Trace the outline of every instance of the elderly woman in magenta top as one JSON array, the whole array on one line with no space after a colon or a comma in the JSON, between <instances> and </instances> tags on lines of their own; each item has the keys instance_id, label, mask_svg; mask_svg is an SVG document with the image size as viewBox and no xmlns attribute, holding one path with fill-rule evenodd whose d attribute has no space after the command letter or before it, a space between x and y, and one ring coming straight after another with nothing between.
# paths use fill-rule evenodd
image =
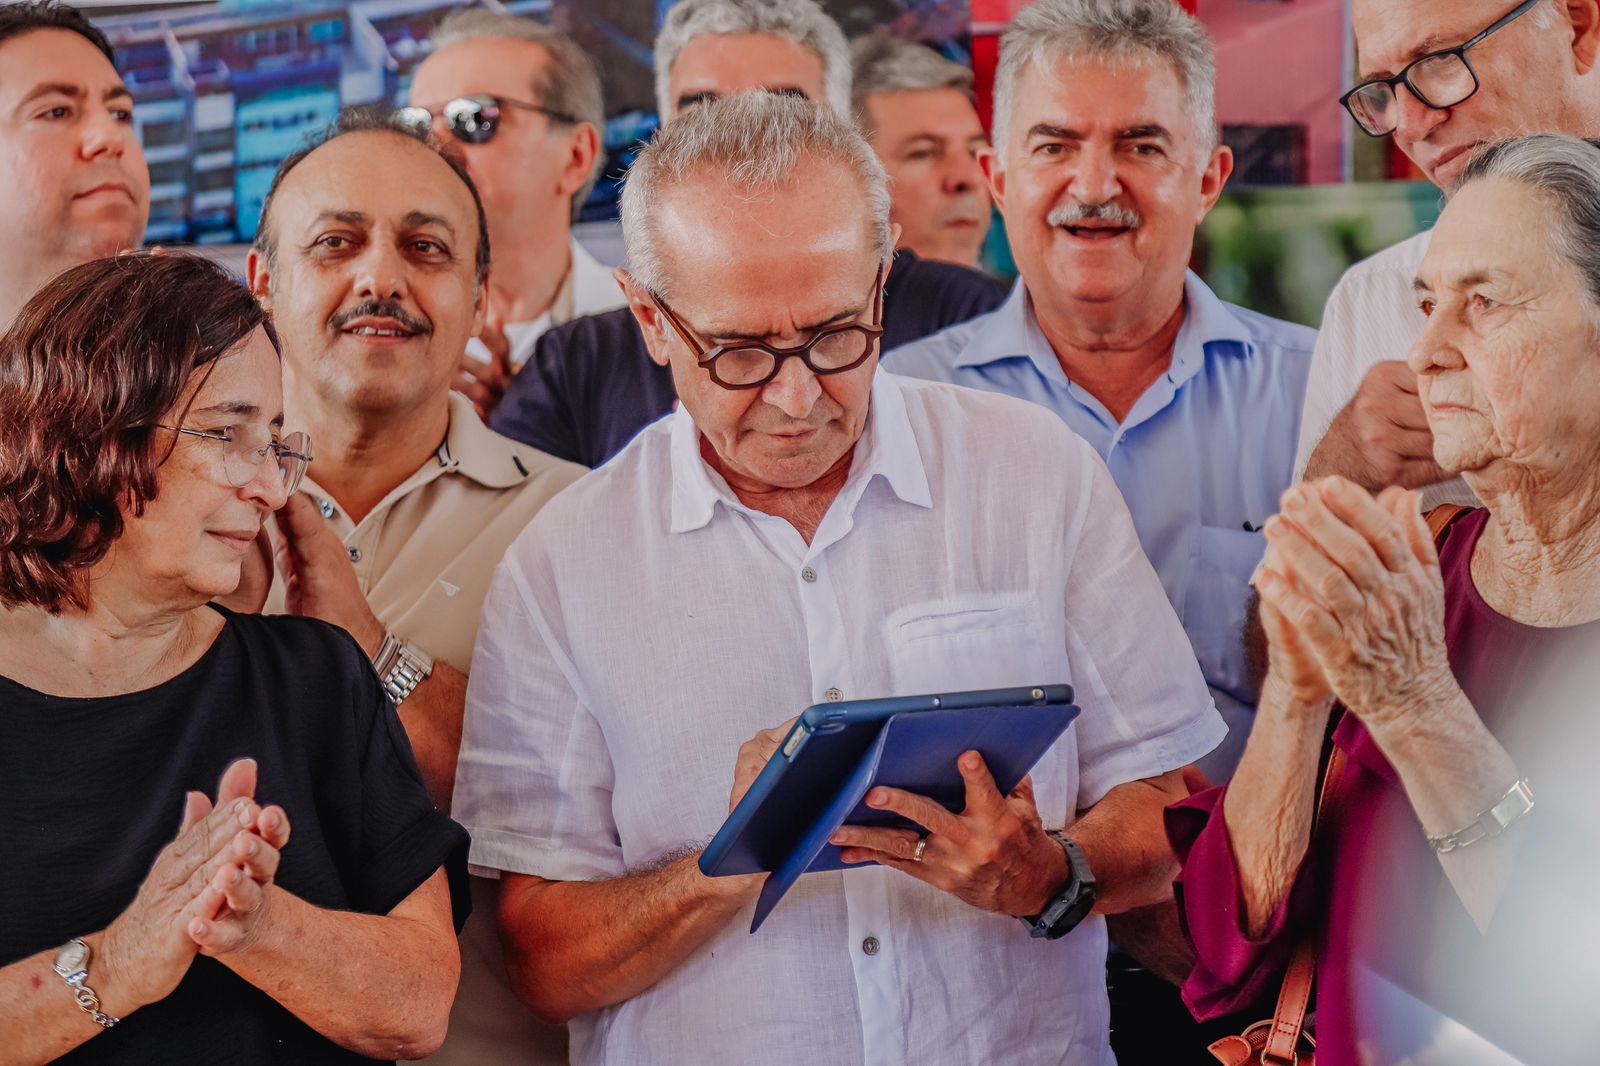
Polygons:
<instances>
[{"instance_id":1,"label":"elderly woman in magenta top","mask_svg":"<svg viewBox=\"0 0 1600 1066\"><path fill-rule=\"evenodd\" d=\"M1413 493L1391 488L1375 498L1339 478L1292 488L1266 530L1269 547L1256 581L1269 646L1269 671L1249 745L1230 786L1195 796L1168 811L1168 830L1183 865L1178 894L1199 961L1183 992L1201 1018L1248 1010L1275 995L1292 951L1308 937L1316 950L1316 1033L1318 1066L1394 1061L1370 987L1387 988L1390 1001L1414 1002L1532 1061L1600 1061L1594 1004L1563 1012L1593 941L1570 946L1536 918L1574 886L1570 858L1581 839L1555 828L1584 822L1581 803L1570 821L1539 773L1551 737L1594 737L1592 710L1522 699L1546 673L1569 665L1574 653L1600 646L1600 434L1600 150L1584 140L1544 135L1494 146L1474 160L1436 227L1415 286L1427 331L1409 356L1441 466L1464 477L1485 505L1455 520L1438 551ZM1341 764L1311 839L1329 725Z\"/></svg>"},{"instance_id":2,"label":"elderly woman in magenta top","mask_svg":"<svg viewBox=\"0 0 1600 1066\"><path fill-rule=\"evenodd\" d=\"M168 255L99 260L65 271L31 299L0 343L0 825L0 1061L140 1062L347 1063L420 1057L441 1043L460 968L454 921L464 917L465 832L432 807L395 714L361 648L343 631L313 620L238 615L212 604L239 584L242 563L269 512L282 505L305 469L309 442L283 429L281 367L260 306L219 267L195 257Z\"/></svg>"}]
</instances>

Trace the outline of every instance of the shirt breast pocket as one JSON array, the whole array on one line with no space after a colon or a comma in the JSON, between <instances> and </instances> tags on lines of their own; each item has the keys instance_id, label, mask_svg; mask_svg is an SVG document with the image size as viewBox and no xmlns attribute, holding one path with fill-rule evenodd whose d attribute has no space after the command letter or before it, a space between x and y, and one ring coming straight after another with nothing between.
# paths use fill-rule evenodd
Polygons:
<instances>
[{"instance_id":1,"label":"shirt breast pocket","mask_svg":"<svg viewBox=\"0 0 1600 1066\"><path fill-rule=\"evenodd\" d=\"M893 688L895 695L918 695L992 688L1018 687L1071 681L1064 652L1064 636L1045 625L1037 599L1029 593L954 598L922 603L898 610L886 620L886 634ZM1036 801L1048 827L1060 827L1071 814L1070 798L1076 787L1070 736L1047 751L1033 770Z\"/></svg>"},{"instance_id":2,"label":"shirt breast pocket","mask_svg":"<svg viewBox=\"0 0 1600 1066\"><path fill-rule=\"evenodd\" d=\"M1202 525L1198 533L1190 586L1185 595L1183 623L1203 672L1210 685L1234 694L1247 693L1243 647L1243 630L1249 593L1249 579L1264 554L1265 538L1258 532Z\"/></svg>"}]
</instances>

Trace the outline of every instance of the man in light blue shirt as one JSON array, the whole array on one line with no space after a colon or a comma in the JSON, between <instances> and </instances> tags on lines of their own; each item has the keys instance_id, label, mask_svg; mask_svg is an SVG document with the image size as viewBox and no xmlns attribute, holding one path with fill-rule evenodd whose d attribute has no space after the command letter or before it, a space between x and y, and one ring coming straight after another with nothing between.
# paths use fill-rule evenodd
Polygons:
<instances>
[{"instance_id":1,"label":"man in light blue shirt","mask_svg":"<svg viewBox=\"0 0 1600 1066\"><path fill-rule=\"evenodd\" d=\"M1265 548L1259 528L1291 481L1300 414L1316 332L1223 303L1187 266L1196 228L1221 192L1232 167L1231 153L1217 142L1213 103L1214 64L1204 28L1167 0L1044 0L1021 14L1003 41L992 152L983 162L1023 277L1001 309L889 353L883 366L894 373L962 384L1025 398L1050 408L1098 451L1126 499L1141 542L1189 636L1218 708L1230 726L1229 739L1200 766L1216 780L1231 775L1253 718L1254 692L1246 674L1242 635L1251 575Z\"/></svg>"}]
</instances>

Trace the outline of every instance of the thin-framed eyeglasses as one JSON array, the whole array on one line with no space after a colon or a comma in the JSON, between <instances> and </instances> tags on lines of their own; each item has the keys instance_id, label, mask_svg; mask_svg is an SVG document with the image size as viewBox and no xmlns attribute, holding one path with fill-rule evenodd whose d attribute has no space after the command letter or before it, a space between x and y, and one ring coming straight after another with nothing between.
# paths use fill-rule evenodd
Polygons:
<instances>
[{"instance_id":1,"label":"thin-framed eyeglasses","mask_svg":"<svg viewBox=\"0 0 1600 1066\"><path fill-rule=\"evenodd\" d=\"M755 340L707 347L658 294L651 293L652 298L677 333L697 356L698 365L706 370L717 385L730 390L759 389L775 379L787 359L798 358L814 375L825 376L847 372L863 364L875 350L875 343L882 334L882 305L885 269L880 264L873 286L872 320L871 324L855 322L822 327L805 343L790 347L775 347Z\"/></svg>"},{"instance_id":2,"label":"thin-framed eyeglasses","mask_svg":"<svg viewBox=\"0 0 1600 1066\"><path fill-rule=\"evenodd\" d=\"M1385 136L1397 129L1399 123L1398 86L1404 84L1418 101L1430 109L1442 110L1457 106L1476 94L1482 85L1466 54L1470 50L1538 5L1544 0L1526 0L1478 34L1459 46L1421 56L1393 77L1376 79L1360 84L1342 96L1339 101L1363 131L1374 137Z\"/></svg>"},{"instance_id":3,"label":"thin-framed eyeglasses","mask_svg":"<svg viewBox=\"0 0 1600 1066\"><path fill-rule=\"evenodd\" d=\"M162 424L158 427L179 434L222 443L224 473L230 486L241 488L249 484L258 476L261 465L270 454L274 456L286 493L292 494L298 487L312 458L311 442L308 434L301 432L290 433L280 441L273 439L273 432L268 426L258 423L245 423L227 426L216 432Z\"/></svg>"},{"instance_id":4,"label":"thin-framed eyeglasses","mask_svg":"<svg viewBox=\"0 0 1600 1066\"><path fill-rule=\"evenodd\" d=\"M467 144L480 145L492 141L499 130L504 109L510 107L542 114L552 121L566 125L576 125L579 120L570 114L533 103L500 96L476 95L455 98L436 108L410 106L399 109L397 113L400 119L421 131L431 129L436 115L443 120L445 126L455 138Z\"/></svg>"}]
</instances>

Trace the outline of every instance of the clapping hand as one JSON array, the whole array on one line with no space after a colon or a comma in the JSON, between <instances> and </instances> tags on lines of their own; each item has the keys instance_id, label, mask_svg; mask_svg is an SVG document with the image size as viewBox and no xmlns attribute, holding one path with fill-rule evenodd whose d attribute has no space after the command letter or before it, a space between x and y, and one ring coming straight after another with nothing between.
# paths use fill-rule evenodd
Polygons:
<instances>
[{"instance_id":1,"label":"clapping hand","mask_svg":"<svg viewBox=\"0 0 1600 1066\"><path fill-rule=\"evenodd\" d=\"M1432 538L1413 492L1391 487L1375 498L1343 478L1329 478L1296 486L1284 495L1284 513L1269 520L1265 531L1269 547L1257 584L1269 640L1285 642L1275 654L1274 664L1294 662L1302 680L1310 673L1312 658L1331 692L1369 727L1377 731L1456 689L1444 642L1442 577Z\"/></svg>"},{"instance_id":2,"label":"clapping hand","mask_svg":"<svg viewBox=\"0 0 1600 1066\"><path fill-rule=\"evenodd\" d=\"M249 905L240 882L269 883L278 869L279 849L288 841L288 816L276 806L263 809L254 801L257 773L255 761L242 758L229 766L220 780L215 805L199 791L187 794L179 835L160 853L131 905L106 928L95 950L107 977L100 991L110 1013L124 1014L167 997L182 979L200 948L195 932L230 919L231 897Z\"/></svg>"}]
</instances>

